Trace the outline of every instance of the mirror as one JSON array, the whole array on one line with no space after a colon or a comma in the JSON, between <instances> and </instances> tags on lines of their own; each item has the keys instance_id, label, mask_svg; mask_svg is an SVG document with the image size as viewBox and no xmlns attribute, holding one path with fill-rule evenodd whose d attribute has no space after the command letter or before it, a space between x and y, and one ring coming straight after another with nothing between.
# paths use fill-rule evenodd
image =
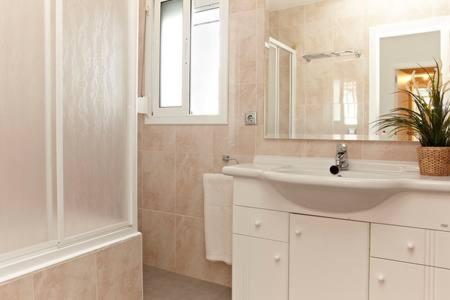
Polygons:
<instances>
[{"instance_id":1,"label":"mirror","mask_svg":"<svg viewBox=\"0 0 450 300\"><path fill-rule=\"evenodd\" d=\"M442 16L438 17L421 2L406 0L395 1L378 0L266 0L265 58L266 62L265 138L347 140L379 140L410 141L410 137L402 134L391 136L385 132L379 132L370 124L382 115L397 107L412 107L412 100L397 91L403 89L413 89L419 93L425 92L428 84L426 72L434 71L434 59L441 60L445 76L449 71L450 16L450 6L438 11Z\"/></svg>"}]
</instances>

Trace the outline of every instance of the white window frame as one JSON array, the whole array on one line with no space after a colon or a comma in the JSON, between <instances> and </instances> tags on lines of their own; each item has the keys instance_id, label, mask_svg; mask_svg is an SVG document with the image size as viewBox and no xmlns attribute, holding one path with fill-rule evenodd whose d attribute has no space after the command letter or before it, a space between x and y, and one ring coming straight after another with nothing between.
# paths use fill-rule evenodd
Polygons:
<instances>
[{"instance_id":1,"label":"white window frame","mask_svg":"<svg viewBox=\"0 0 450 300\"><path fill-rule=\"evenodd\" d=\"M149 45L145 51L145 83L146 97L149 102L149 109L145 119L145 124L228 124L228 38L229 34L228 25L229 11L228 0L219 0L220 14L220 62L219 85L219 113L216 115L190 115L190 81L191 17L191 0L183 0L183 36L184 41L183 48L183 58L182 103L181 107L175 107L161 108L160 105L160 33L160 11L161 3L170 0L148 0L145 44Z\"/></svg>"}]
</instances>

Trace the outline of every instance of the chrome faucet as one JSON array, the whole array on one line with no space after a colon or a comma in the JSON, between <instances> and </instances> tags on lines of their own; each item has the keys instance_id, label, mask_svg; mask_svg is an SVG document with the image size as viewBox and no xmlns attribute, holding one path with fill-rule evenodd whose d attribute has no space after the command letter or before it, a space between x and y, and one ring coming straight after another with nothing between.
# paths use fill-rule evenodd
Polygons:
<instances>
[{"instance_id":1,"label":"chrome faucet","mask_svg":"<svg viewBox=\"0 0 450 300\"><path fill-rule=\"evenodd\" d=\"M338 144L336 148L336 165L341 171L343 170L347 170L349 169L348 152L348 148L347 144Z\"/></svg>"},{"instance_id":2,"label":"chrome faucet","mask_svg":"<svg viewBox=\"0 0 450 300\"><path fill-rule=\"evenodd\" d=\"M340 171L344 171L349 169L350 166L348 158L348 148L347 144L338 144L336 148L336 150L335 165L330 168L330 172L335 175L337 175Z\"/></svg>"}]
</instances>

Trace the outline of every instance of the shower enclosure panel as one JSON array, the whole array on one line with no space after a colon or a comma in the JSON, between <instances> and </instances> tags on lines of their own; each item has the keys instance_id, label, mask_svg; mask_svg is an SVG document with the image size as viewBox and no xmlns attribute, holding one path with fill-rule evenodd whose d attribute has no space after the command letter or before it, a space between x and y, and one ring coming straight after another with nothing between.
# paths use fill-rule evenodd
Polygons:
<instances>
[{"instance_id":1,"label":"shower enclosure panel","mask_svg":"<svg viewBox=\"0 0 450 300\"><path fill-rule=\"evenodd\" d=\"M0 36L8 38L0 39L0 281L5 272L6 266L43 253L62 250L77 243L100 238L104 243L108 233L137 232L136 176L137 162L137 122L136 107L137 85L137 54L138 0L0 0Z\"/></svg>"},{"instance_id":2,"label":"shower enclosure panel","mask_svg":"<svg viewBox=\"0 0 450 300\"><path fill-rule=\"evenodd\" d=\"M130 209L129 201L132 187L130 180L129 140L134 118L130 113L130 81L135 75L129 73L132 63L128 46L130 35L129 28L128 1L93 0L66 0L58 2L57 15L62 18L57 20L57 72L58 118L58 152L59 158L58 189L60 193L58 198L60 238L64 239L82 236L87 233L111 229L124 226L129 223Z\"/></svg>"},{"instance_id":3,"label":"shower enclosure panel","mask_svg":"<svg viewBox=\"0 0 450 300\"><path fill-rule=\"evenodd\" d=\"M12 1L0 0L0 10L2 14L0 22L0 103L0 261L7 258L19 249L26 253L29 248L44 248L54 244L49 241L56 239L54 207L53 177L54 157L52 118L51 114L53 103L51 88L50 25L50 2L45 0L22 0Z\"/></svg>"}]
</instances>

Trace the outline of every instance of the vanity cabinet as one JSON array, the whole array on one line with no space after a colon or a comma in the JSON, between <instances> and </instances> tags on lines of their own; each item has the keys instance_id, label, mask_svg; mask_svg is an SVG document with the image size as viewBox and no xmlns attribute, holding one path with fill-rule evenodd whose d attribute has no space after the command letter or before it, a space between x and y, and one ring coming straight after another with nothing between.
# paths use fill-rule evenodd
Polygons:
<instances>
[{"instance_id":1,"label":"vanity cabinet","mask_svg":"<svg viewBox=\"0 0 450 300\"><path fill-rule=\"evenodd\" d=\"M290 247L289 296L290 300L308 299L315 300L333 300L337 299L356 300L367 299L369 264L369 224L367 223L291 214L290 219Z\"/></svg>"},{"instance_id":2,"label":"vanity cabinet","mask_svg":"<svg viewBox=\"0 0 450 300\"><path fill-rule=\"evenodd\" d=\"M337 299L354 300L450 300L450 233L442 231L346 220L319 216L314 216L235 205L233 225L233 300L333 300Z\"/></svg>"},{"instance_id":3,"label":"vanity cabinet","mask_svg":"<svg viewBox=\"0 0 450 300\"><path fill-rule=\"evenodd\" d=\"M224 174L234 176L233 195L233 232L234 236L233 255L233 300L450 300L450 179L420 178L416 165L366 162L353 162L352 171L343 173L341 177L326 175L331 162L324 159L264 157L255 159L255 164L225 167Z\"/></svg>"},{"instance_id":4,"label":"vanity cabinet","mask_svg":"<svg viewBox=\"0 0 450 300\"><path fill-rule=\"evenodd\" d=\"M290 213L235 205L233 225L233 300L333 300L337 299L354 300L450 300L450 232L355 221Z\"/></svg>"}]
</instances>

